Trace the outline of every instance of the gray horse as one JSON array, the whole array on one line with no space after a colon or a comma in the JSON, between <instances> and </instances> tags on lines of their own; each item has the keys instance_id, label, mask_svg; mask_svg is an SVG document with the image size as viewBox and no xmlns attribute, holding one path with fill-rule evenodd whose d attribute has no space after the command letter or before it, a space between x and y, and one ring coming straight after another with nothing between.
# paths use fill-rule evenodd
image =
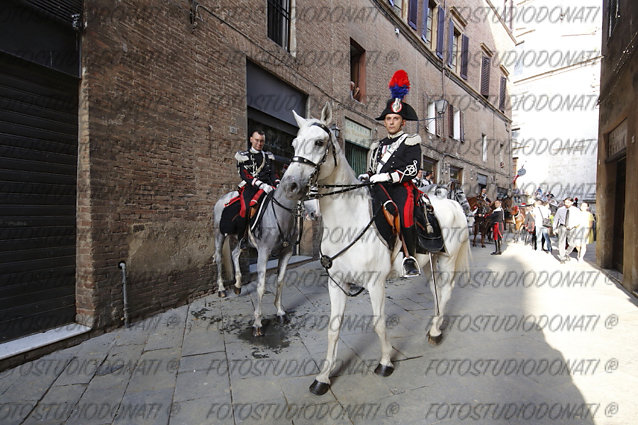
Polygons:
<instances>
[{"instance_id":1,"label":"gray horse","mask_svg":"<svg viewBox=\"0 0 638 425\"><path fill-rule=\"evenodd\" d=\"M249 245L257 249L258 254L257 267L257 287L258 301L254 314L255 318L253 336L263 336L261 303L265 290L267 262L272 252L278 254L278 262L277 285L275 300L275 305L277 309L277 316L280 323L285 323L288 319L282 305L281 299L283 283L286 269L298 235L298 227L295 218L300 216L297 213L298 203L290 200L276 189L272 193L270 201L262 203L263 215L260 225L254 229L249 229L248 238ZM220 232L220 220L225 205L238 194L237 190L223 195L214 206L213 222L215 243L215 260L217 267L218 296L224 298L226 294L222 274L222 253L224 241L228 238L232 252L235 280L234 291L238 296L241 292L242 276L240 269L239 260L242 248L237 236L233 234L224 234ZM319 215L317 201L309 201L304 203L305 217L315 220Z\"/></svg>"},{"instance_id":2,"label":"gray horse","mask_svg":"<svg viewBox=\"0 0 638 425\"><path fill-rule=\"evenodd\" d=\"M459 187L453 187L452 183L448 183L446 186L442 186L435 184L423 184L423 181L419 181L418 189L426 194L431 193L440 197L447 197L447 198L458 202L461 206L467 218L471 215L471 209L464 191Z\"/></svg>"}]
</instances>

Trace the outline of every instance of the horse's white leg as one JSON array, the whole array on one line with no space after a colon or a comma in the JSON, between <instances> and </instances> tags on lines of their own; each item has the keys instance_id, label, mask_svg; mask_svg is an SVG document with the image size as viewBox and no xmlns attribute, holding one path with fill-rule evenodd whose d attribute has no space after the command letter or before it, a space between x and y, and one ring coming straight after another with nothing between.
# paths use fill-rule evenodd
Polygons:
<instances>
[{"instance_id":1,"label":"horse's white leg","mask_svg":"<svg viewBox=\"0 0 638 425\"><path fill-rule=\"evenodd\" d=\"M445 308L447 303L451 297L452 290L454 285L454 274L455 272L453 259L449 257L439 257L434 260L435 264L436 287L433 281L429 282L433 294L435 305L434 314L428 334L428 341L434 345L438 345L442 340L442 334L441 327L445 312Z\"/></svg>"},{"instance_id":2,"label":"horse's white leg","mask_svg":"<svg viewBox=\"0 0 638 425\"><path fill-rule=\"evenodd\" d=\"M275 299L274 303L277 310L277 314L280 324L286 323L288 320L286 313L283 308L282 303L282 293L285 275L288 263L292 254L292 249L286 249L279 257L278 270L277 281L277 285Z\"/></svg>"},{"instance_id":3,"label":"horse's white leg","mask_svg":"<svg viewBox=\"0 0 638 425\"><path fill-rule=\"evenodd\" d=\"M328 284L331 306L331 310L328 333L328 348L325 362L319 375L316 376L315 380L310 387L310 391L316 395L322 395L326 393L330 386L330 381L329 377L335 365L339 335L342 324L345 309L346 295L341 289L337 288L333 282L329 280Z\"/></svg>"},{"instance_id":4,"label":"horse's white leg","mask_svg":"<svg viewBox=\"0 0 638 425\"><path fill-rule=\"evenodd\" d=\"M255 320L253 326L254 327L253 336L263 336L262 322L261 319L262 312L261 308L263 295L264 295L266 286L266 274L268 258L270 253L270 249L263 248L258 251L257 272L257 304L255 308L254 315Z\"/></svg>"},{"instance_id":5,"label":"horse's white leg","mask_svg":"<svg viewBox=\"0 0 638 425\"><path fill-rule=\"evenodd\" d=\"M236 243L236 244L232 251L232 256L234 267L235 282L234 287L234 291L238 296L241 292L242 280L242 275L239 260L241 252L241 248L240 243Z\"/></svg>"},{"instance_id":6,"label":"horse's white leg","mask_svg":"<svg viewBox=\"0 0 638 425\"><path fill-rule=\"evenodd\" d=\"M217 276L218 296L223 298L226 297L226 291L224 286L223 275L223 258L222 260L223 245L226 238L218 229L216 229L215 240L215 252L214 256L217 269Z\"/></svg>"},{"instance_id":7,"label":"horse's white leg","mask_svg":"<svg viewBox=\"0 0 638 425\"><path fill-rule=\"evenodd\" d=\"M375 373L382 376L389 376L394 370L390 357L392 348L389 342L386 331L385 310L385 277L382 279L378 279L374 282L370 282L368 287L373 313L375 330L380 340L382 352L380 363L375 370Z\"/></svg>"}]
</instances>

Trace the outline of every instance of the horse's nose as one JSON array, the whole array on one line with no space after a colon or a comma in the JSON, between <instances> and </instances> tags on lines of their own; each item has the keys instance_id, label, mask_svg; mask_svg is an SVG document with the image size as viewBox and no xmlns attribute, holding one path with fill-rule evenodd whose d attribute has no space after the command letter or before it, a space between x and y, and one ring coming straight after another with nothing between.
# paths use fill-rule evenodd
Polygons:
<instances>
[{"instance_id":1,"label":"horse's nose","mask_svg":"<svg viewBox=\"0 0 638 425\"><path fill-rule=\"evenodd\" d=\"M285 193L286 193L290 196L294 196L299 194L300 190L300 186L295 180L295 179L289 176L285 176L281 183L283 187Z\"/></svg>"}]
</instances>

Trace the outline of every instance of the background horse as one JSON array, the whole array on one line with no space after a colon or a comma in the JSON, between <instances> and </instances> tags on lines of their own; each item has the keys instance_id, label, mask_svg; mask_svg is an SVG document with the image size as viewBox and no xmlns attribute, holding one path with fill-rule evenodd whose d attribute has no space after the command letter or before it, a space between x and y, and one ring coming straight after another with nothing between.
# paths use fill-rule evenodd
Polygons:
<instances>
[{"instance_id":1,"label":"background horse","mask_svg":"<svg viewBox=\"0 0 638 425\"><path fill-rule=\"evenodd\" d=\"M519 208L515 204L512 197L506 196L500 199L502 208L504 212L504 217L505 231L509 230L510 232L514 232L515 222L514 218L518 212Z\"/></svg>"},{"instance_id":2,"label":"background horse","mask_svg":"<svg viewBox=\"0 0 638 425\"><path fill-rule=\"evenodd\" d=\"M525 220L525 216L527 212L526 207L520 207L515 205L511 210L512 214L514 237L514 242L518 242L522 231Z\"/></svg>"},{"instance_id":3,"label":"background horse","mask_svg":"<svg viewBox=\"0 0 638 425\"><path fill-rule=\"evenodd\" d=\"M467 199L472 211L475 211L474 214L473 237L472 246L476 246L476 238L479 233L481 236L480 241L481 247L485 247L484 239L487 235L489 241L490 231L489 214L492 213L488 202L478 197L471 197Z\"/></svg>"},{"instance_id":4,"label":"background horse","mask_svg":"<svg viewBox=\"0 0 638 425\"><path fill-rule=\"evenodd\" d=\"M457 185L451 185L448 198L454 200L460 204L466 216L470 215L472 210L465 194L461 187Z\"/></svg>"},{"instance_id":5,"label":"background horse","mask_svg":"<svg viewBox=\"0 0 638 425\"><path fill-rule=\"evenodd\" d=\"M469 217L472 210L464 192L461 187L458 187L451 182L446 186L440 186L435 184L431 185L421 185L417 187L422 193L433 192L439 197L444 196L459 203L461 206L466 216Z\"/></svg>"},{"instance_id":6,"label":"background horse","mask_svg":"<svg viewBox=\"0 0 638 425\"><path fill-rule=\"evenodd\" d=\"M384 376L390 375L394 370L390 357L392 347L387 338L385 316L385 282L391 272L399 276L403 257L399 255L400 243L395 243L394 249L390 250L373 226L374 215L370 208L371 200L368 188L358 181L343 152L328 127L332 117L332 110L328 102L323 109L321 120L302 118L292 111L300 128L293 144L295 156L283 177L280 185L288 196L295 200L304 199L311 187L317 185L324 232L331 235L337 229L351 236L337 240L333 238L323 238L321 245L321 262L328 273L328 284L331 307L330 322L326 360L320 373L310 387L311 392L318 395L324 394L330 386L329 376L335 365L339 335L351 284L357 284L369 291L374 318L374 327L381 343L382 355L375 373ZM458 272L469 273L469 239L465 217L459 203L432 195L430 199L444 236L446 252L434 255L416 254L416 258L422 269L432 257L435 280L431 280L430 284L435 304L435 313L427 336L431 343L440 343L442 336L440 325ZM349 188L336 190L325 185L344 185Z\"/></svg>"},{"instance_id":7,"label":"background horse","mask_svg":"<svg viewBox=\"0 0 638 425\"><path fill-rule=\"evenodd\" d=\"M284 278L288 262L292 255L298 234L298 227L295 222L297 203L284 196L281 190L275 188L270 202L263 201L265 208L257 236L249 231L249 244L258 250L257 269L257 287L258 301L256 305L254 314L255 318L253 336L263 336L261 317L261 304L265 289L267 263L271 253L278 253L278 262L277 285L274 304L277 309L277 316L281 324L288 320L281 301ZM241 292L242 278L239 261L241 250L237 235L233 234L223 234L220 230L220 222L224 206L233 198L239 194L235 191L226 194L219 199L214 207L213 222L215 245L215 261L217 265L218 297L227 297L222 275L222 255L224 242L228 237L231 248L235 279L234 291L238 296ZM319 215L318 203L310 201L303 204L308 218L316 219Z\"/></svg>"}]
</instances>

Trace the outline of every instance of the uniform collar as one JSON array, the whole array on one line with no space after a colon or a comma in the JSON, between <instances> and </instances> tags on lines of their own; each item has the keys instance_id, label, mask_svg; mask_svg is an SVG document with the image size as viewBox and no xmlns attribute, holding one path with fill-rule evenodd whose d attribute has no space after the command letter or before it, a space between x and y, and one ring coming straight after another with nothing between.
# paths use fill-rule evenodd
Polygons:
<instances>
[{"instance_id":1,"label":"uniform collar","mask_svg":"<svg viewBox=\"0 0 638 425\"><path fill-rule=\"evenodd\" d=\"M263 154L263 150L261 151L259 151L251 147L249 151L254 154L259 154L259 153Z\"/></svg>"},{"instance_id":2,"label":"uniform collar","mask_svg":"<svg viewBox=\"0 0 638 425\"><path fill-rule=\"evenodd\" d=\"M395 139L403 135L404 133L404 131L402 130L393 135L389 135L389 133L387 137L389 139Z\"/></svg>"}]
</instances>

